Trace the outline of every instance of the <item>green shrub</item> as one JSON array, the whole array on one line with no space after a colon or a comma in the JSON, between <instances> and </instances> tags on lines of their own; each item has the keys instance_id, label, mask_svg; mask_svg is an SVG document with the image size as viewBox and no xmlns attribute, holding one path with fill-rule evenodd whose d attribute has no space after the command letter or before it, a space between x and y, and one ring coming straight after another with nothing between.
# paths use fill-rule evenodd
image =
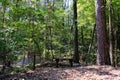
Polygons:
<instances>
[{"instance_id":1,"label":"green shrub","mask_svg":"<svg viewBox=\"0 0 120 80\"><path fill-rule=\"evenodd\" d=\"M11 66L8 70L8 72L10 72L14 71L14 68L12 67Z\"/></svg>"},{"instance_id":2,"label":"green shrub","mask_svg":"<svg viewBox=\"0 0 120 80\"><path fill-rule=\"evenodd\" d=\"M27 67L27 68L32 69L33 68L33 64L29 64Z\"/></svg>"},{"instance_id":3,"label":"green shrub","mask_svg":"<svg viewBox=\"0 0 120 80\"><path fill-rule=\"evenodd\" d=\"M17 72L26 73L28 69L27 67L19 68L18 67L14 68L14 71Z\"/></svg>"}]
</instances>

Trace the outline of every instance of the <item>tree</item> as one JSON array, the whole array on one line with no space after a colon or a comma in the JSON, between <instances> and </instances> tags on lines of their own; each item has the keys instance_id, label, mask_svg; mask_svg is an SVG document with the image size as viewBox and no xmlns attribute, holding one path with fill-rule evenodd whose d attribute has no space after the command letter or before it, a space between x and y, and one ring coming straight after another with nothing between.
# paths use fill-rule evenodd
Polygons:
<instances>
[{"instance_id":1,"label":"tree","mask_svg":"<svg viewBox=\"0 0 120 80\"><path fill-rule=\"evenodd\" d=\"M79 63L79 59L78 46L78 32L77 19L77 0L73 0L73 18L74 32L74 53L73 58L74 62Z\"/></svg>"},{"instance_id":2,"label":"tree","mask_svg":"<svg viewBox=\"0 0 120 80\"><path fill-rule=\"evenodd\" d=\"M96 27L97 33L97 45L98 49L97 58L97 64L100 65L109 65L110 64L109 49L109 48L107 40L107 36L106 31L107 33L106 26L106 22L105 7L105 0L96 0L96 4L95 2L96 6L96 25L97 29Z\"/></svg>"},{"instance_id":3,"label":"tree","mask_svg":"<svg viewBox=\"0 0 120 80\"><path fill-rule=\"evenodd\" d=\"M112 19L113 21L112 16L113 16L112 13L113 15L112 10L112 0L109 0L109 46L110 60L112 65L115 66L114 57L114 40L113 27L113 22Z\"/></svg>"}]
</instances>

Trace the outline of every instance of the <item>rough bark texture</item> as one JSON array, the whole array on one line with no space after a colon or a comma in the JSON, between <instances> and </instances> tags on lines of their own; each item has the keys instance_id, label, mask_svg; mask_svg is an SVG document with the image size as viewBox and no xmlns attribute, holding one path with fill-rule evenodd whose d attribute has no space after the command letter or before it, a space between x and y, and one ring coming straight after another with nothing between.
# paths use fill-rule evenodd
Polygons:
<instances>
[{"instance_id":1,"label":"rough bark texture","mask_svg":"<svg viewBox=\"0 0 120 80\"><path fill-rule=\"evenodd\" d=\"M73 58L75 63L79 63L79 59L78 46L78 33L77 20L77 0L73 0L73 8L74 16L73 20L74 24L74 54Z\"/></svg>"},{"instance_id":2,"label":"rough bark texture","mask_svg":"<svg viewBox=\"0 0 120 80\"><path fill-rule=\"evenodd\" d=\"M107 33L106 27L106 23L105 8L105 0L96 0L96 25L97 29L96 27L97 33L97 45L98 49L97 58L97 64L100 65L109 65L110 63L109 48L107 40L107 36L106 31Z\"/></svg>"}]
</instances>

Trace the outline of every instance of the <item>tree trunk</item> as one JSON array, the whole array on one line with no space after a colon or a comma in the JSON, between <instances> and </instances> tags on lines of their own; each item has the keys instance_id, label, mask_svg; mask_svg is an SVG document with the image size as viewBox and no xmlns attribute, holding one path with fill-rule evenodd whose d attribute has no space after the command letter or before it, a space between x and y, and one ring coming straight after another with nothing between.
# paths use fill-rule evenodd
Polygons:
<instances>
[{"instance_id":1,"label":"tree trunk","mask_svg":"<svg viewBox=\"0 0 120 80\"><path fill-rule=\"evenodd\" d=\"M112 16L112 0L109 0L109 46L110 60L112 65L115 66L114 59L114 39L113 28L113 24L112 19L113 21Z\"/></svg>"},{"instance_id":2,"label":"tree trunk","mask_svg":"<svg viewBox=\"0 0 120 80\"><path fill-rule=\"evenodd\" d=\"M74 54L73 59L75 63L79 63L79 59L78 46L78 33L77 20L77 0L73 0L73 10L74 16L73 20L74 28Z\"/></svg>"},{"instance_id":3,"label":"tree trunk","mask_svg":"<svg viewBox=\"0 0 120 80\"><path fill-rule=\"evenodd\" d=\"M36 56L34 51L33 56L33 70L35 70L36 66L35 68L36 60Z\"/></svg>"},{"instance_id":4,"label":"tree trunk","mask_svg":"<svg viewBox=\"0 0 120 80\"><path fill-rule=\"evenodd\" d=\"M96 0L96 23L97 37L97 45L98 49L97 58L97 64L100 65L110 65L110 59L109 52L109 48L107 40L107 36L106 31L107 33L106 27L106 23L105 8L105 0Z\"/></svg>"}]
</instances>

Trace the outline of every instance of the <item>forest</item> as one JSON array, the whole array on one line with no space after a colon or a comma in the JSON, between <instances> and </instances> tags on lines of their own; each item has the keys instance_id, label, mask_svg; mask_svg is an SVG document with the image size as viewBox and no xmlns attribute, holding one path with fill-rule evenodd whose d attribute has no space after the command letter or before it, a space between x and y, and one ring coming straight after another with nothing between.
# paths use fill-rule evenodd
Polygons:
<instances>
[{"instance_id":1,"label":"forest","mask_svg":"<svg viewBox=\"0 0 120 80\"><path fill-rule=\"evenodd\" d=\"M0 0L0 80L120 80L120 40L120 0Z\"/></svg>"}]
</instances>

